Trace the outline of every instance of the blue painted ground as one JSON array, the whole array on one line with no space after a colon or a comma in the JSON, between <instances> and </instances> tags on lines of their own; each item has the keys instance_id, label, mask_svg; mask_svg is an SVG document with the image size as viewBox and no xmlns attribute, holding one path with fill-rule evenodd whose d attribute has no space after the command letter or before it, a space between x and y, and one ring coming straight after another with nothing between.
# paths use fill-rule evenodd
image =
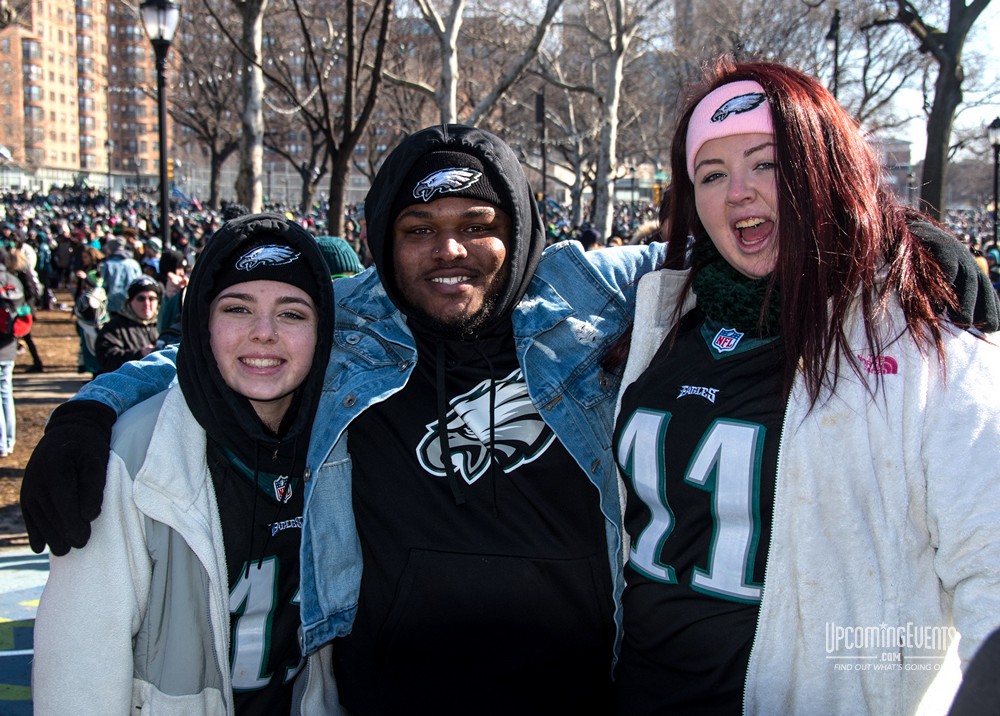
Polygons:
<instances>
[{"instance_id":1,"label":"blue painted ground","mask_svg":"<svg viewBox=\"0 0 1000 716\"><path fill-rule=\"evenodd\" d=\"M48 575L48 554L36 555L28 549L0 551L0 714L7 716L31 716L32 710L30 683L34 619L38 601Z\"/></svg>"}]
</instances>

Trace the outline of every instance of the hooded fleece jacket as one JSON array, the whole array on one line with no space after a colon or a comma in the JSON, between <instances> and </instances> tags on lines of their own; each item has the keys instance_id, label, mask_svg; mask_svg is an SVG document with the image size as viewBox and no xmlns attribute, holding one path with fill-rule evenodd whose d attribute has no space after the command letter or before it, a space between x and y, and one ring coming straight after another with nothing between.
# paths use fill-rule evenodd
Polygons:
<instances>
[{"instance_id":1,"label":"hooded fleece jacket","mask_svg":"<svg viewBox=\"0 0 1000 716\"><path fill-rule=\"evenodd\" d=\"M332 320L332 286L321 255L307 232L277 216L253 215L229 223L212 238L189 284L193 303L185 307L185 346L179 371L180 382L126 412L115 424L102 514L94 521L90 544L51 561L50 576L39 605L34 637L33 697L36 714L215 714L228 716L234 713L230 656L230 586L218 500L207 457L209 435L221 448L241 454L255 444L269 455L291 454L284 467L291 467L304 454L329 351ZM208 321L210 286L220 261L233 256L234 247L277 235L304 254L320 288L318 338L312 370L300 390L280 439L266 433L249 402L224 385L211 351ZM297 675L292 692L292 714L339 713L328 650L316 652Z\"/></svg>"}]
</instances>

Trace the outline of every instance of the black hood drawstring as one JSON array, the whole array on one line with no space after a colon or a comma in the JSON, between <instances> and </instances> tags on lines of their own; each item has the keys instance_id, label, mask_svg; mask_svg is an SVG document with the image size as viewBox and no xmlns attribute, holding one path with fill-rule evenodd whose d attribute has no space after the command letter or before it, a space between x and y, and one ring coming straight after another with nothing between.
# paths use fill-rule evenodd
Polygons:
<instances>
[{"instance_id":1,"label":"black hood drawstring","mask_svg":"<svg viewBox=\"0 0 1000 716\"><path fill-rule=\"evenodd\" d=\"M489 396L489 443L487 447L490 457L490 477L492 485L492 498L494 516L498 516L497 485L497 481L499 477L497 473L498 462L495 457L494 448L495 444L496 388L496 377L493 364L489 357L482 349L477 341L473 346L478 354L485 362L488 368L490 381Z\"/></svg>"},{"instance_id":2,"label":"black hood drawstring","mask_svg":"<svg viewBox=\"0 0 1000 716\"><path fill-rule=\"evenodd\" d=\"M251 526L245 572L244 578L248 579L253 552L253 541L254 531L256 524L256 516L259 488L258 482L259 468L259 455L260 445L258 441L254 441L252 486L254 486L253 495L254 495L251 519Z\"/></svg>"},{"instance_id":3,"label":"black hood drawstring","mask_svg":"<svg viewBox=\"0 0 1000 716\"><path fill-rule=\"evenodd\" d=\"M274 526L278 521L283 508L287 501L282 495L275 495L278 501L278 504L272 521L268 524L268 528L266 538L258 560L258 569L260 569L264 555L265 555L271 539L275 531ZM295 489L296 476L290 475L288 476L289 483L288 487L290 491ZM298 447L297 443L293 444L292 459L292 464L294 465L298 456L297 451ZM279 442L275 450L275 460L277 455L281 443ZM258 484L258 491L260 489Z\"/></svg>"},{"instance_id":4,"label":"black hood drawstring","mask_svg":"<svg viewBox=\"0 0 1000 716\"><path fill-rule=\"evenodd\" d=\"M435 338L436 399L438 418L438 435L441 453L441 457L445 469L448 482L456 505L465 505L465 498L462 492L458 476L451 461L450 448L448 438L447 401L447 393L445 383L446 377L444 353L444 340L440 337Z\"/></svg>"},{"instance_id":5,"label":"black hood drawstring","mask_svg":"<svg viewBox=\"0 0 1000 716\"><path fill-rule=\"evenodd\" d=\"M466 502L459 479L451 459L448 435L448 402L446 384L445 340L438 336L435 340L436 397L438 425L438 439L445 471L456 505L462 505ZM497 472L498 464L494 452L496 441L496 378L494 366L488 355L477 341L473 341L472 346L478 356L486 364L489 375L489 432L488 443L485 447L490 455L490 476L492 491L493 514L498 516L497 481L500 477Z\"/></svg>"}]
</instances>

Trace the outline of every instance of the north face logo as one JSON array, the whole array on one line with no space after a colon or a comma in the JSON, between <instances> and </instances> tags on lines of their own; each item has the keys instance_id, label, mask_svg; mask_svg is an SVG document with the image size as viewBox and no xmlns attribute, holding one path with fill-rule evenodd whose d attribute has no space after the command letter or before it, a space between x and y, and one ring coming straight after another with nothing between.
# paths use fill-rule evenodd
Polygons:
<instances>
[{"instance_id":1,"label":"north face logo","mask_svg":"<svg viewBox=\"0 0 1000 716\"><path fill-rule=\"evenodd\" d=\"M506 474L523 464L530 463L542 455L555 438L554 433L543 421L531 403L521 371L517 369L504 379L496 382L494 435L496 441L490 446L490 380L485 380L466 393L451 400L448 415L447 433L451 461L456 471L466 483L472 484L487 472L492 457ZM442 455L437 421L426 426L427 432L417 447L417 457L424 469L436 476L443 477L447 474Z\"/></svg>"}]
</instances>

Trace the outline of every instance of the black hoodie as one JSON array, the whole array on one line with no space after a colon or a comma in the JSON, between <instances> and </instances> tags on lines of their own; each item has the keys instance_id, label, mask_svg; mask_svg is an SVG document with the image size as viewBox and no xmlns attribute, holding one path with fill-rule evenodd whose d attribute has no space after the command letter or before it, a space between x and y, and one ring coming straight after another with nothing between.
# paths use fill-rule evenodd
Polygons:
<instances>
[{"instance_id":1,"label":"black hoodie","mask_svg":"<svg viewBox=\"0 0 1000 716\"><path fill-rule=\"evenodd\" d=\"M610 569L597 491L530 402L515 350L512 312L526 293L544 249L543 225L526 179L514 153L502 140L481 129L453 125L426 129L407 138L385 161L365 202L369 246L384 289L406 317L417 346L418 362L404 388L365 410L348 429L348 448L352 461L354 507L364 561L358 610L351 635L335 640L335 671L342 702L353 714L430 713L520 714L600 711L610 689L613 630ZM511 215L512 236L506 247L509 277L486 319L460 335L441 331L407 306L397 289L392 261L392 213L412 167L425 155L443 150L474 155L489 170L491 186Z\"/></svg>"}]
</instances>

